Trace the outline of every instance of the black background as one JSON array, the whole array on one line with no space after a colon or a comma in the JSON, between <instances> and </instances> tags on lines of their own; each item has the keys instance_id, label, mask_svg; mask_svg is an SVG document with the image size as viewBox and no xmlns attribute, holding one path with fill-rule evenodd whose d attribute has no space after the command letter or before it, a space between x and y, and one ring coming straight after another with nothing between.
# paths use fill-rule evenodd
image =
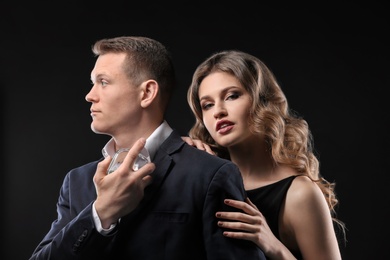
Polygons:
<instances>
[{"instance_id":1,"label":"black background","mask_svg":"<svg viewBox=\"0 0 390 260\"><path fill-rule=\"evenodd\" d=\"M314 135L315 147L321 163L321 172L329 181L336 181L336 191L340 201L338 217L347 224L347 244L341 248L344 259L383 259L387 255L389 226L389 198L387 184L389 171L384 169L389 156L388 116L389 62L389 16L384 4L370 1L370 6L350 2L342 6L318 6L314 8L293 6L266 7L261 4L250 4L240 1L234 4L186 3L172 4L152 3L135 5L129 1L87 2L71 1L24 4L3 2L0 7L1 17L0 69L2 150L0 182L1 200L1 259L27 259L48 230L56 214L55 206L64 176L70 169L101 157L100 151L109 137L95 134L90 130L89 104L84 99L90 88L90 73L95 60L89 47L100 38L127 35L138 35L151 37L164 43L173 54L180 86L173 98L167 118L171 126L186 134L194 120L186 101L186 91L196 66L213 52L225 49L238 49L249 52L264 61L276 75L293 109L300 113L308 122Z\"/></svg>"}]
</instances>

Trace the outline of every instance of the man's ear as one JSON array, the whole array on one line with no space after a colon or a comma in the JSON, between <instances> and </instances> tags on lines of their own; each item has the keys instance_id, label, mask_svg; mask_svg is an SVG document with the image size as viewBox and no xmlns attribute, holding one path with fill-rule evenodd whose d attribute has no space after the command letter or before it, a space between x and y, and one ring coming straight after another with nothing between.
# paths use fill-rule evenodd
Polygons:
<instances>
[{"instance_id":1,"label":"man's ear","mask_svg":"<svg viewBox=\"0 0 390 260\"><path fill-rule=\"evenodd\" d=\"M159 87L158 83L154 80L147 80L141 84L141 106L144 108L149 106L157 97L159 89Z\"/></svg>"}]
</instances>

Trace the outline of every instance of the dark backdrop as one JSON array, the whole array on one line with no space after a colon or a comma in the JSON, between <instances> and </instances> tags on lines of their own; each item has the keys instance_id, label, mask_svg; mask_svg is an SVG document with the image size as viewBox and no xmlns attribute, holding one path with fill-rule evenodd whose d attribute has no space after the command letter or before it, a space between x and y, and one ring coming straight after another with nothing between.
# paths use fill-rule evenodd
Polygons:
<instances>
[{"instance_id":1,"label":"dark backdrop","mask_svg":"<svg viewBox=\"0 0 390 260\"><path fill-rule=\"evenodd\" d=\"M101 149L109 137L94 134L90 129L89 105L84 98L90 87L90 73L95 61L89 46L99 38L126 35L140 35L154 38L165 44L173 53L180 87L175 94L167 116L170 124L184 135L190 128L193 118L186 101L186 90L197 65L215 51L226 49L240 49L259 57L273 70L288 98L291 107L307 119L314 135L315 146L321 162L321 172L329 181L336 181L336 189L340 202L338 217L347 224L347 244L341 248L344 259L380 259L387 255L388 213L389 198L386 181L389 170L385 171L389 144L388 129L389 49L389 16L385 6L374 2L369 5L349 4L348 8L337 6L309 10L289 7L270 8L241 1L234 5L192 4L165 4L131 5L124 1L86 4L82 1L68 1L39 4L3 3L1 7L0 55L1 91L1 146L2 150L0 182L1 200L1 259L14 260L27 259L48 230L56 214L56 203L64 175L72 168L99 158Z\"/></svg>"}]
</instances>

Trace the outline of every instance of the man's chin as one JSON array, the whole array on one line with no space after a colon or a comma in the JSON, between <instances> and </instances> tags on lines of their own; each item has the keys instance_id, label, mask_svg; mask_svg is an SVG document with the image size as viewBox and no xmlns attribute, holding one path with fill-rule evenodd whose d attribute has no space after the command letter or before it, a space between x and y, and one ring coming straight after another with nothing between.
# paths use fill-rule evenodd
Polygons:
<instances>
[{"instance_id":1,"label":"man's chin","mask_svg":"<svg viewBox=\"0 0 390 260\"><path fill-rule=\"evenodd\" d=\"M91 129L94 133L99 134L106 134L104 132L93 126L93 124L91 124Z\"/></svg>"}]
</instances>

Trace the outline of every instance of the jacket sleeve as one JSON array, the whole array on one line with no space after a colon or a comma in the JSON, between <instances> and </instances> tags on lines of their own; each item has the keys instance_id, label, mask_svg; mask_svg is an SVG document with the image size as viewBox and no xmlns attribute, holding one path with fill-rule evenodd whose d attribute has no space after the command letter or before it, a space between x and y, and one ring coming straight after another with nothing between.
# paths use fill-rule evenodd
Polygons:
<instances>
[{"instance_id":1,"label":"jacket sleeve","mask_svg":"<svg viewBox=\"0 0 390 260\"><path fill-rule=\"evenodd\" d=\"M29 260L38 259L104 259L104 253L110 245L111 240L116 236L103 236L96 231L93 220L92 209L93 201L85 200L83 204L78 201L72 201L71 194L77 192L80 194L73 194L73 197L82 197L81 193L85 194L85 189L71 189L71 178L69 172L63 182L57 204L57 219L52 222L51 227L49 231L38 245ZM72 204L80 204L76 207Z\"/></svg>"},{"instance_id":2,"label":"jacket sleeve","mask_svg":"<svg viewBox=\"0 0 390 260\"><path fill-rule=\"evenodd\" d=\"M224 204L224 199L228 198L238 200L244 201L246 197L242 178L237 166L232 163L226 163L217 171L211 183L207 193L203 218L204 224L204 230L203 230L205 242L206 250L208 253L207 259L266 259L263 252L255 244L250 241L245 240L228 238L223 236L223 229L217 225L217 219L215 215L217 211L237 211L237 209L228 206Z\"/></svg>"}]
</instances>

